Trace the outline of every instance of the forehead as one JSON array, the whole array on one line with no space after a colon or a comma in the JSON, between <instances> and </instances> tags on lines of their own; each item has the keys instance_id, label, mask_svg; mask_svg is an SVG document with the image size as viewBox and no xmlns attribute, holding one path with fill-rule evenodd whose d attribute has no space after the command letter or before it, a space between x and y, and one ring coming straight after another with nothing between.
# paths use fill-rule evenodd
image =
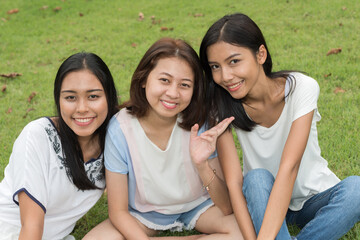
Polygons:
<instances>
[{"instance_id":1,"label":"forehead","mask_svg":"<svg viewBox=\"0 0 360 240\"><path fill-rule=\"evenodd\" d=\"M61 87L61 91L68 90L79 91L93 89L102 89L103 91L103 87L100 81L91 71L87 70L79 70L81 71L76 71L68 73L63 80Z\"/></svg>"},{"instance_id":2,"label":"forehead","mask_svg":"<svg viewBox=\"0 0 360 240\"><path fill-rule=\"evenodd\" d=\"M229 56L236 55L246 55L251 54L252 56L252 51L248 48L232 44L222 41L218 42L215 42L217 43L210 45L207 49L208 62L214 61L221 60L228 58Z\"/></svg>"},{"instance_id":3,"label":"forehead","mask_svg":"<svg viewBox=\"0 0 360 240\"><path fill-rule=\"evenodd\" d=\"M175 76L180 76L182 75L187 77L188 78L193 78L194 74L193 68L190 65L185 59L177 57L167 57L165 58L160 58L153 69L150 74L153 73L167 73Z\"/></svg>"}]
</instances>

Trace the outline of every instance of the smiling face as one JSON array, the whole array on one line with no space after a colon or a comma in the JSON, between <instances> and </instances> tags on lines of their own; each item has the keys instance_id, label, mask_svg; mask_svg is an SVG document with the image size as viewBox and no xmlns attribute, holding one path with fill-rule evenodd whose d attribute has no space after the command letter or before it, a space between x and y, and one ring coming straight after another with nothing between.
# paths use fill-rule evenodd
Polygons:
<instances>
[{"instance_id":1,"label":"smiling face","mask_svg":"<svg viewBox=\"0 0 360 240\"><path fill-rule=\"evenodd\" d=\"M191 68L187 62L177 57L171 57L169 58L165 58L159 59L155 67L149 74L145 84L142 86L145 90L146 98L150 106L147 115L151 117L166 119L170 119L171 121L176 120L177 114L182 112L190 103L192 97L194 86L194 74Z\"/></svg>"},{"instance_id":2,"label":"smiling face","mask_svg":"<svg viewBox=\"0 0 360 240\"><path fill-rule=\"evenodd\" d=\"M61 115L64 121L74 132L79 137L92 137L93 133L102 125L107 116L108 111L107 100L103 87L101 83L94 74L87 70L76 71L68 73L62 82L60 94L60 109Z\"/></svg>"},{"instance_id":3,"label":"smiling face","mask_svg":"<svg viewBox=\"0 0 360 240\"><path fill-rule=\"evenodd\" d=\"M266 54L262 51L266 51L264 47L260 47L258 52L255 57L251 50L247 48L234 45L221 41L209 46L207 50L208 62L211 69L213 78L215 82L229 92L232 97L236 99L243 99L252 91L259 78L265 76L262 65L266 58Z\"/></svg>"}]
</instances>

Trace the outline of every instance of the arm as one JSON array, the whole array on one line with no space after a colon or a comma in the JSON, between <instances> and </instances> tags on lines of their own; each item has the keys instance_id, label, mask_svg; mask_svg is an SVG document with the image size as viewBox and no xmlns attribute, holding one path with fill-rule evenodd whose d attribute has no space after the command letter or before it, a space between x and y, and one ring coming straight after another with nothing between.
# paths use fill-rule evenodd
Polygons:
<instances>
[{"instance_id":1,"label":"arm","mask_svg":"<svg viewBox=\"0 0 360 240\"><path fill-rule=\"evenodd\" d=\"M199 127L196 123L191 129L190 148L190 152L192 160L198 171L199 175L202 180L203 184L207 189L211 198L216 206L218 206L224 215L228 215L232 213L232 209L226 185L223 180L221 168L217 158L207 160L214 151L215 151L217 138L222 134L234 118L227 118L214 127L197 136ZM216 173L213 170L215 169Z\"/></svg>"},{"instance_id":2,"label":"arm","mask_svg":"<svg viewBox=\"0 0 360 240\"><path fill-rule=\"evenodd\" d=\"M19 237L19 240L24 240L22 239L31 240L40 240L42 239L44 223L44 218L45 214L42 208L36 203L24 192L20 192L18 196L19 200L20 213L21 223L21 229Z\"/></svg>"},{"instance_id":3,"label":"arm","mask_svg":"<svg viewBox=\"0 0 360 240\"><path fill-rule=\"evenodd\" d=\"M297 175L302 157L305 150L309 135L314 111L313 111L301 117L294 121L291 127L289 135L285 144L281 159L280 166L270 196L261 228L257 239L274 239L279 231L284 220L289 206L294 185Z\"/></svg>"},{"instance_id":4,"label":"arm","mask_svg":"<svg viewBox=\"0 0 360 240\"><path fill-rule=\"evenodd\" d=\"M225 177L226 182L229 190L231 203L233 208L236 219L244 239L256 239L256 235L255 232L250 215L247 208L247 204L244 196L242 191L243 179L242 169L240 163L231 131L226 131L219 139L217 145L218 154L220 159L221 165L223 169Z\"/></svg>"},{"instance_id":5,"label":"arm","mask_svg":"<svg viewBox=\"0 0 360 240\"><path fill-rule=\"evenodd\" d=\"M105 172L106 176L106 181L108 200L108 206L109 218L111 222L115 227L123 236L126 239L149 239L145 233L135 219L128 211L128 190L127 175L113 172L109 171L106 168Z\"/></svg>"}]
</instances>

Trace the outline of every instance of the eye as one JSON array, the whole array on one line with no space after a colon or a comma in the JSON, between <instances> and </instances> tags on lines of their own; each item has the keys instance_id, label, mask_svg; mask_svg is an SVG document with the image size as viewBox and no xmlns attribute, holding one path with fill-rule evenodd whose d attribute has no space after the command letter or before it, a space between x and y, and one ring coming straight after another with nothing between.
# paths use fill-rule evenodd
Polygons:
<instances>
[{"instance_id":1,"label":"eye","mask_svg":"<svg viewBox=\"0 0 360 240\"><path fill-rule=\"evenodd\" d=\"M97 95L89 95L88 99L89 98L90 100L94 100L100 97Z\"/></svg>"},{"instance_id":2,"label":"eye","mask_svg":"<svg viewBox=\"0 0 360 240\"><path fill-rule=\"evenodd\" d=\"M230 62L230 64L235 64L239 62L241 60L236 59L232 59Z\"/></svg>"},{"instance_id":3,"label":"eye","mask_svg":"<svg viewBox=\"0 0 360 240\"><path fill-rule=\"evenodd\" d=\"M165 78L160 78L159 80L165 83L169 83L170 82L169 79Z\"/></svg>"},{"instance_id":4,"label":"eye","mask_svg":"<svg viewBox=\"0 0 360 240\"><path fill-rule=\"evenodd\" d=\"M220 67L218 65L214 64L210 65L209 65L212 71L214 71L218 69Z\"/></svg>"},{"instance_id":5,"label":"eye","mask_svg":"<svg viewBox=\"0 0 360 240\"><path fill-rule=\"evenodd\" d=\"M66 99L64 100L71 101L75 101L76 99L76 97L74 96L68 96L64 97Z\"/></svg>"},{"instance_id":6,"label":"eye","mask_svg":"<svg viewBox=\"0 0 360 240\"><path fill-rule=\"evenodd\" d=\"M179 86L186 88L191 88L191 85L186 83L181 83L181 85Z\"/></svg>"}]
</instances>

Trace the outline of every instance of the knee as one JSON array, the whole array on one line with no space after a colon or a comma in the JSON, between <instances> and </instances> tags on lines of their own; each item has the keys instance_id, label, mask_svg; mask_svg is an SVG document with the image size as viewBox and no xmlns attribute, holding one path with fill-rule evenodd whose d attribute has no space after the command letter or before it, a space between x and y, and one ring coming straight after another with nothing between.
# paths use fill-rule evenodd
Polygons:
<instances>
[{"instance_id":1,"label":"knee","mask_svg":"<svg viewBox=\"0 0 360 240\"><path fill-rule=\"evenodd\" d=\"M224 226L226 226L226 230L228 237L227 239L242 240L244 239L241 232L235 217L234 214L233 214L226 216L226 221L224 222Z\"/></svg>"},{"instance_id":2,"label":"knee","mask_svg":"<svg viewBox=\"0 0 360 240\"><path fill-rule=\"evenodd\" d=\"M360 176L350 176L348 177L341 182L344 194L344 200L348 202L354 209L354 210L357 209L360 211Z\"/></svg>"},{"instance_id":3,"label":"knee","mask_svg":"<svg viewBox=\"0 0 360 240\"><path fill-rule=\"evenodd\" d=\"M245 175L243 185L243 191L245 191L248 189L256 189L257 191L261 189L264 189L268 191L271 191L274 182L274 178L272 174L269 171L265 169L259 168L260 169L255 169L250 171Z\"/></svg>"}]
</instances>

